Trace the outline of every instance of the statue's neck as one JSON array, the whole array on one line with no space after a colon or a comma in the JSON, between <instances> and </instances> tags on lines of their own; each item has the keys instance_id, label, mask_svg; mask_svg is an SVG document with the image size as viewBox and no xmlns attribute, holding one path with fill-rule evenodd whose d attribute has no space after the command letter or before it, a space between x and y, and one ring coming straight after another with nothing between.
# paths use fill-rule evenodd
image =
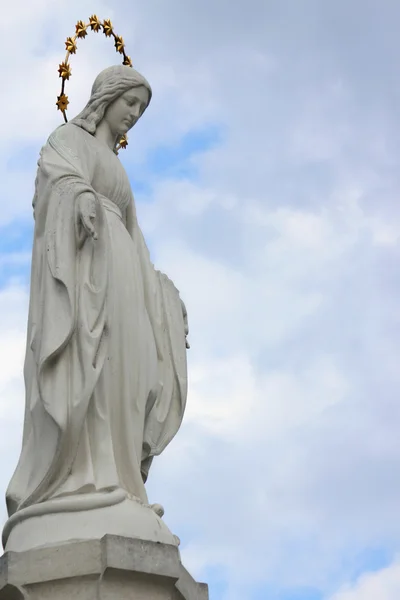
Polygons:
<instances>
[{"instance_id":1,"label":"statue's neck","mask_svg":"<svg viewBox=\"0 0 400 600\"><path fill-rule=\"evenodd\" d=\"M103 119L98 125L95 132L94 136L100 141L101 141L110 147L111 150L114 150L116 145L118 136L113 132L111 130L108 123Z\"/></svg>"}]
</instances>

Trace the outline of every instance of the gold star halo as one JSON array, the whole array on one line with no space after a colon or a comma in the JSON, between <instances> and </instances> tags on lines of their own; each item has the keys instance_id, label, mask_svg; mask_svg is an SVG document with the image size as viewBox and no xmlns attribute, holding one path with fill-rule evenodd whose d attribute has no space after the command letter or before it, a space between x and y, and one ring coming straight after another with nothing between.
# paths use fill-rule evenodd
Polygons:
<instances>
[{"instance_id":1,"label":"gold star halo","mask_svg":"<svg viewBox=\"0 0 400 600\"><path fill-rule=\"evenodd\" d=\"M72 54L76 54L77 48L77 39L84 39L88 33L88 29L97 33L102 29L105 36L114 38L114 44L116 52L123 55L123 65L132 67L132 62L131 57L126 54L125 49L125 44L123 38L114 33L113 26L110 19L105 19L102 23L96 15L91 15L88 24L81 20L76 23L75 28L75 36L66 38L65 47L67 52L65 60L59 66L58 70L59 76L62 80L61 91L56 103L57 109L62 112L65 122L68 122L66 112L69 101L68 97L65 93L65 83L71 76L71 68L69 64L69 59ZM128 146L127 135L122 136L116 149L117 151L121 148L125 149Z\"/></svg>"}]
</instances>

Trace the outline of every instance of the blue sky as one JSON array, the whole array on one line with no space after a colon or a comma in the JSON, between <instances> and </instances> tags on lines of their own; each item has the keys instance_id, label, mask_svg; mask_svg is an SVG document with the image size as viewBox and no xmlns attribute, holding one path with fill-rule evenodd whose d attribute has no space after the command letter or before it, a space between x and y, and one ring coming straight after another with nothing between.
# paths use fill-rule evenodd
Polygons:
<instances>
[{"instance_id":1,"label":"blue sky","mask_svg":"<svg viewBox=\"0 0 400 600\"><path fill-rule=\"evenodd\" d=\"M400 598L400 530L398 512L400 497L399 312L400 160L400 6L397 0L235 0L118 2L71 0L67 6L47 0L15 1L3 10L7 26L0 55L3 87L0 103L3 118L0 145L0 488L4 491L18 458L24 400L22 374L27 309L32 221L31 203L38 153L48 134L62 121L54 106L59 86L57 68L64 55L64 39L74 32L74 23L94 13L113 20L116 32L122 35L135 65L153 86L153 102L130 136L128 149L120 155L135 192L139 220L156 265L173 278L187 305L190 322L190 388L185 423L174 442L155 463L147 485L151 500L165 505L167 525L182 539L182 561L197 578L209 582L211 600L392 600ZM83 107L97 72L118 61L112 45L103 37L91 35L79 45L67 91L70 97L70 118ZM17 31L20 51L10 53Z\"/></svg>"}]
</instances>

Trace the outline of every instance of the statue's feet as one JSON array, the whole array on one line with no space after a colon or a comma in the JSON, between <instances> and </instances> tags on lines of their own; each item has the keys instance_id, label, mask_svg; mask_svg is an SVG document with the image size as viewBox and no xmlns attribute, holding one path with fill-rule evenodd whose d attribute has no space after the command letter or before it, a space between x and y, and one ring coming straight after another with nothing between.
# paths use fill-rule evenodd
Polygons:
<instances>
[{"instance_id":1,"label":"statue's feet","mask_svg":"<svg viewBox=\"0 0 400 600\"><path fill-rule=\"evenodd\" d=\"M150 505L150 508L161 518L162 518L165 512L165 511L162 505L155 503L157 504L154 504Z\"/></svg>"}]
</instances>

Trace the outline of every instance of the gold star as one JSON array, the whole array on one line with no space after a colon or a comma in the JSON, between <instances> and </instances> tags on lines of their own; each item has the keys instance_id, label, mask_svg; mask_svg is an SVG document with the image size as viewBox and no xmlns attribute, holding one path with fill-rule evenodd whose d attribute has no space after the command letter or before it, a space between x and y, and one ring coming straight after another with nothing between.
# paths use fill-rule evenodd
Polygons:
<instances>
[{"instance_id":1,"label":"gold star","mask_svg":"<svg viewBox=\"0 0 400 600\"><path fill-rule=\"evenodd\" d=\"M110 37L112 35L113 31L113 27L111 22L110 19L106 19L103 23L103 28L104 34L108 37Z\"/></svg>"},{"instance_id":2,"label":"gold star","mask_svg":"<svg viewBox=\"0 0 400 600\"><path fill-rule=\"evenodd\" d=\"M87 30L87 25L81 20L77 22L76 27L76 34L78 38L85 38L87 34L86 28Z\"/></svg>"},{"instance_id":3,"label":"gold star","mask_svg":"<svg viewBox=\"0 0 400 600\"><path fill-rule=\"evenodd\" d=\"M115 45L116 51L122 54L124 53L124 42L122 37L120 36L115 36Z\"/></svg>"},{"instance_id":4,"label":"gold star","mask_svg":"<svg viewBox=\"0 0 400 600\"><path fill-rule=\"evenodd\" d=\"M65 43L66 49L70 54L75 54L77 49L75 38L69 37L68 37Z\"/></svg>"},{"instance_id":5,"label":"gold star","mask_svg":"<svg viewBox=\"0 0 400 600\"><path fill-rule=\"evenodd\" d=\"M63 113L66 110L69 103L68 97L64 94L63 94L59 96L58 97L57 102L56 104L59 111L60 109Z\"/></svg>"},{"instance_id":6,"label":"gold star","mask_svg":"<svg viewBox=\"0 0 400 600\"><path fill-rule=\"evenodd\" d=\"M119 146L124 149L126 149L127 145L128 145L127 136L125 135L123 136L122 136L119 142Z\"/></svg>"},{"instance_id":7,"label":"gold star","mask_svg":"<svg viewBox=\"0 0 400 600\"><path fill-rule=\"evenodd\" d=\"M131 57L127 56L126 55L123 62L123 66L124 65L132 67L132 62Z\"/></svg>"},{"instance_id":8,"label":"gold star","mask_svg":"<svg viewBox=\"0 0 400 600\"><path fill-rule=\"evenodd\" d=\"M98 32L100 31L101 27L101 23L99 19L96 15L92 15L89 20L90 26L93 31Z\"/></svg>"},{"instance_id":9,"label":"gold star","mask_svg":"<svg viewBox=\"0 0 400 600\"><path fill-rule=\"evenodd\" d=\"M60 77L65 80L69 80L69 78L71 75L71 70L69 64L65 62L64 62L59 65L59 67L58 71Z\"/></svg>"}]
</instances>

